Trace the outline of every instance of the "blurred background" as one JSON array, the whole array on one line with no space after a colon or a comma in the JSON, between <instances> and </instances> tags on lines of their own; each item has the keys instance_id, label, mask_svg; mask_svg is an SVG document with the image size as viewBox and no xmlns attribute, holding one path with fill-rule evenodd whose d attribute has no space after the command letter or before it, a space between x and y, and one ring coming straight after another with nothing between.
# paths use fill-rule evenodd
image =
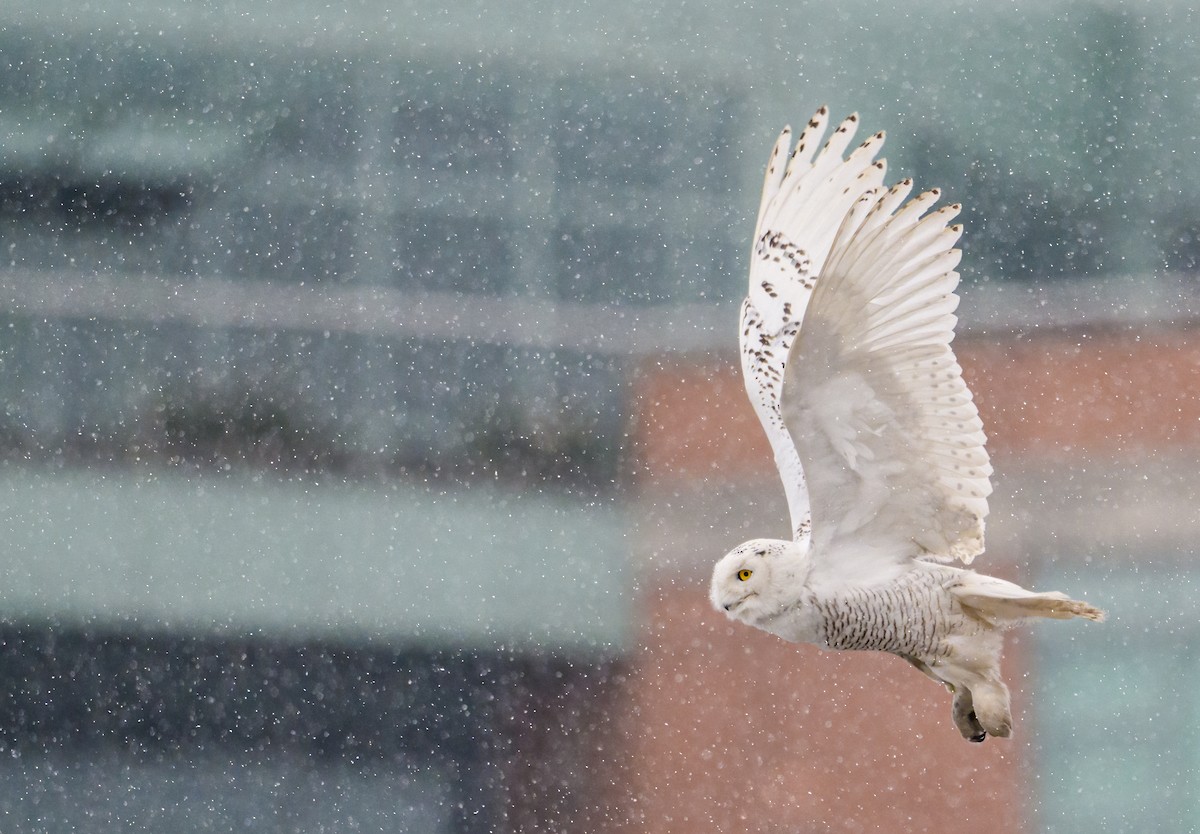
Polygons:
<instances>
[{"instance_id":1,"label":"blurred background","mask_svg":"<svg viewBox=\"0 0 1200 834\"><path fill-rule=\"evenodd\" d=\"M768 3L453 4L253 0L6 0L0 11L0 831L302 832L731 831L791 832L1188 830L1200 824L1197 541L1200 530L1200 63L1198 14L1185 3ZM1050 623L1011 635L1006 665L1018 722L1016 739L964 745L950 721L948 696L893 657L824 654L735 627L710 610L704 594L712 562L745 537L787 535L782 490L737 376L735 324L763 164L780 127L804 122L820 103L888 133L889 182L908 175L966 205L959 355L989 431L996 473L985 570L1109 608L1106 624Z\"/></svg>"}]
</instances>

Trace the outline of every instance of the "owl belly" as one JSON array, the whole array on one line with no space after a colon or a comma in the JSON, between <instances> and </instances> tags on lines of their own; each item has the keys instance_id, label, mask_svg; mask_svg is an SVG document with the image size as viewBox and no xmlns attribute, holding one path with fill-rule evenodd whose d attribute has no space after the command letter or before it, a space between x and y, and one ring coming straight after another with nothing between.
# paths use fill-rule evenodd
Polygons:
<instances>
[{"instance_id":1,"label":"owl belly","mask_svg":"<svg viewBox=\"0 0 1200 834\"><path fill-rule=\"evenodd\" d=\"M850 588L816 599L815 603L822 615L822 639L830 649L883 651L933 661L947 656L951 649L946 639L952 635L965 635L977 629L979 624L966 617L950 593L944 588L938 571L919 570L908 573L895 582L884 586Z\"/></svg>"}]
</instances>

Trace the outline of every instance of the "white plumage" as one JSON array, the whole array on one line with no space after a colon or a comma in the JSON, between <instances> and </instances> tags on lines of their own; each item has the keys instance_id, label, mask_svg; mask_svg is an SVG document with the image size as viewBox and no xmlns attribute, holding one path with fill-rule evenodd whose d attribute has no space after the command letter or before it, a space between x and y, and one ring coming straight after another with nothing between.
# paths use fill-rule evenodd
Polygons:
<instances>
[{"instance_id":1,"label":"white plumage","mask_svg":"<svg viewBox=\"0 0 1200 834\"><path fill-rule=\"evenodd\" d=\"M742 306L740 340L745 387L769 439L787 496L794 540L753 540L737 547L715 565L711 593L714 606L736 619L791 640L837 649L883 650L899 655L954 692L953 718L963 736L973 741L1011 734L1008 690L1000 678L1001 630L1027 617L1103 619L1100 610L1057 593L1033 593L1009 582L940 563L969 562L983 550L991 471L981 421L951 348L956 317L960 226L949 225L961 206L930 210L940 195L936 189L911 198L912 180L884 188L885 162L877 157L885 136L877 132L847 155L858 121L852 114L817 149L826 131L827 109L820 109L791 148L791 130L785 128L770 156L755 232L748 295Z\"/></svg>"}]
</instances>

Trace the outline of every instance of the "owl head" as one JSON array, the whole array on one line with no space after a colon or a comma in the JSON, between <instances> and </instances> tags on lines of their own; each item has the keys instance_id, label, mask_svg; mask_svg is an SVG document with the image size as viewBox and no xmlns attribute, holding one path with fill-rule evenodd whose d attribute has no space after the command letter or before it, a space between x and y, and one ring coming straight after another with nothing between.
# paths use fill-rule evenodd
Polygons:
<instances>
[{"instance_id":1,"label":"owl head","mask_svg":"<svg viewBox=\"0 0 1200 834\"><path fill-rule=\"evenodd\" d=\"M754 539L739 545L718 561L714 569L710 592L710 599L715 608L727 614L730 618L757 625L766 617L776 613L784 602L780 594L794 583L781 580L793 575L796 567L795 553L797 546L790 541L766 539Z\"/></svg>"}]
</instances>

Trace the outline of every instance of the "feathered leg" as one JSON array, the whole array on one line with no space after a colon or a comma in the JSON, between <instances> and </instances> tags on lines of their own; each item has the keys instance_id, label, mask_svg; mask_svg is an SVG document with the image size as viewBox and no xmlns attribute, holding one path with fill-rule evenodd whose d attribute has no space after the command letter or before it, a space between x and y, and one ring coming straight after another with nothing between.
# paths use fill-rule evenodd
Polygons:
<instances>
[{"instance_id":1,"label":"feathered leg","mask_svg":"<svg viewBox=\"0 0 1200 834\"><path fill-rule=\"evenodd\" d=\"M954 695L952 710L953 720L963 738L976 743L984 741L987 733L978 720L974 710L972 694L969 688L952 684L941 677L924 661L908 655L899 655L932 680L947 687Z\"/></svg>"},{"instance_id":2,"label":"feathered leg","mask_svg":"<svg viewBox=\"0 0 1200 834\"><path fill-rule=\"evenodd\" d=\"M1012 723L1009 692L1000 675L1000 659L1003 637L1002 632L988 626L974 635L951 637L949 656L934 662L932 672L950 683L955 694L952 714L956 726L965 739L982 742L981 732L998 737L1011 736Z\"/></svg>"}]
</instances>

